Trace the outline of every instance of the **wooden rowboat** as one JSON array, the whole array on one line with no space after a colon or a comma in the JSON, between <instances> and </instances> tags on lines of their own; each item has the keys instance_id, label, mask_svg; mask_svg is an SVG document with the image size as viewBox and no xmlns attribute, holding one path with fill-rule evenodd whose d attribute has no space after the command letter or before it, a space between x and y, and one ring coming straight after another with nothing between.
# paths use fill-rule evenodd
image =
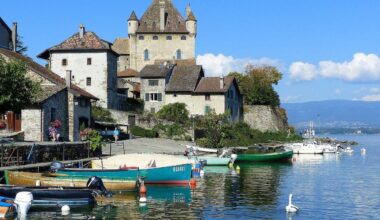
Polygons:
<instances>
[{"instance_id":1,"label":"wooden rowboat","mask_svg":"<svg viewBox=\"0 0 380 220\"><path fill-rule=\"evenodd\" d=\"M38 185L41 186L50 186L73 187L86 187L87 182L89 177L71 177L62 173L58 176L53 176L45 175L41 173L26 172L10 171L5 171L4 173L6 184L11 185L34 186ZM125 179L119 178L120 179L114 178L102 178L104 184L107 190L136 190L136 180Z\"/></svg>"}]
</instances>

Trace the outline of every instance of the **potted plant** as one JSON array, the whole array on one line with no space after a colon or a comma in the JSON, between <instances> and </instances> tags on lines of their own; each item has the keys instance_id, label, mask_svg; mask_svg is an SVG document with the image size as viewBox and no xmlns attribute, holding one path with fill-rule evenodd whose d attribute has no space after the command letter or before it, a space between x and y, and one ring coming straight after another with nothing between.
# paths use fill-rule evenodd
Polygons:
<instances>
[{"instance_id":1,"label":"potted plant","mask_svg":"<svg viewBox=\"0 0 380 220\"><path fill-rule=\"evenodd\" d=\"M91 128L86 128L81 131L80 132L80 137L82 141L84 141L88 140L88 137L92 130Z\"/></svg>"}]
</instances>

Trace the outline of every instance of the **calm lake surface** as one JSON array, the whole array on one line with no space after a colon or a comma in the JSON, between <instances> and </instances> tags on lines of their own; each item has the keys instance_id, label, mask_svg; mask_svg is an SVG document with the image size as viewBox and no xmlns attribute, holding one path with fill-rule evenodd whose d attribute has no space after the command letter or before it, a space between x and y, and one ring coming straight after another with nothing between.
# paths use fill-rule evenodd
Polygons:
<instances>
[{"instance_id":1,"label":"calm lake surface","mask_svg":"<svg viewBox=\"0 0 380 220\"><path fill-rule=\"evenodd\" d=\"M191 190L187 187L148 187L148 202L146 206L140 206L137 201L137 195L132 193L119 194L115 195L123 200L123 204L108 205L91 207L72 208L69 216L61 216L60 208L33 209L30 213L29 219L53 218L70 219L86 219L90 218L103 219L295 219L380 219L380 135L343 135L334 137L340 140L354 140L360 143L355 148L354 154L326 155L296 155L293 163L285 164L240 164L241 169L239 173L226 167L206 167L204 178L200 179L195 190ZM286 214L285 207L288 202L288 194L293 192L293 203L301 208L300 212L293 215ZM365 156L360 155L360 150L364 146L367 151Z\"/></svg>"}]
</instances>

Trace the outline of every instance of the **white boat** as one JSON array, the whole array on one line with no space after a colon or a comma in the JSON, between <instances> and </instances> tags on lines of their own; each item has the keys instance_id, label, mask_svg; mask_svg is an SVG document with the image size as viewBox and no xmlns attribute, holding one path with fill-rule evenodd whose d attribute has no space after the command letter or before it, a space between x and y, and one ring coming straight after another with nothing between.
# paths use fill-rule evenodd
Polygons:
<instances>
[{"instance_id":1,"label":"white boat","mask_svg":"<svg viewBox=\"0 0 380 220\"><path fill-rule=\"evenodd\" d=\"M338 147L336 145L334 146L330 144L320 144L319 147L323 149L323 153L337 153L338 149Z\"/></svg>"},{"instance_id":2,"label":"white boat","mask_svg":"<svg viewBox=\"0 0 380 220\"><path fill-rule=\"evenodd\" d=\"M323 154L323 148L322 148L315 144L311 143L294 143L286 146L290 148L291 148L295 154Z\"/></svg>"},{"instance_id":3,"label":"white boat","mask_svg":"<svg viewBox=\"0 0 380 220\"><path fill-rule=\"evenodd\" d=\"M347 147L343 150L345 153L349 153L350 154L354 152L354 148L353 150L351 147Z\"/></svg>"}]
</instances>

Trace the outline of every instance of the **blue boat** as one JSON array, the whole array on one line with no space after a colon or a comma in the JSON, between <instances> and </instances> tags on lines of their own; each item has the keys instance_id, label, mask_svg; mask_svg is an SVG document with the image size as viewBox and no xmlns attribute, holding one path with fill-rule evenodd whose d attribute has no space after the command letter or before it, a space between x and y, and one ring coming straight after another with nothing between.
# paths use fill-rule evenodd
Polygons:
<instances>
[{"instance_id":1,"label":"blue boat","mask_svg":"<svg viewBox=\"0 0 380 220\"><path fill-rule=\"evenodd\" d=\"M143 177L146 184L188 184L190 180L191 176L192 168L192 164L183 164L170 166L156 167L147 168L141 169L137 168L115 169L101 169L79 168L67 168L59 169L55 170L56 174L63 177L90 178L88 177L96 176L101 178L110 179L136 180L140 177Z\"/></svg>"}]
</instances>

